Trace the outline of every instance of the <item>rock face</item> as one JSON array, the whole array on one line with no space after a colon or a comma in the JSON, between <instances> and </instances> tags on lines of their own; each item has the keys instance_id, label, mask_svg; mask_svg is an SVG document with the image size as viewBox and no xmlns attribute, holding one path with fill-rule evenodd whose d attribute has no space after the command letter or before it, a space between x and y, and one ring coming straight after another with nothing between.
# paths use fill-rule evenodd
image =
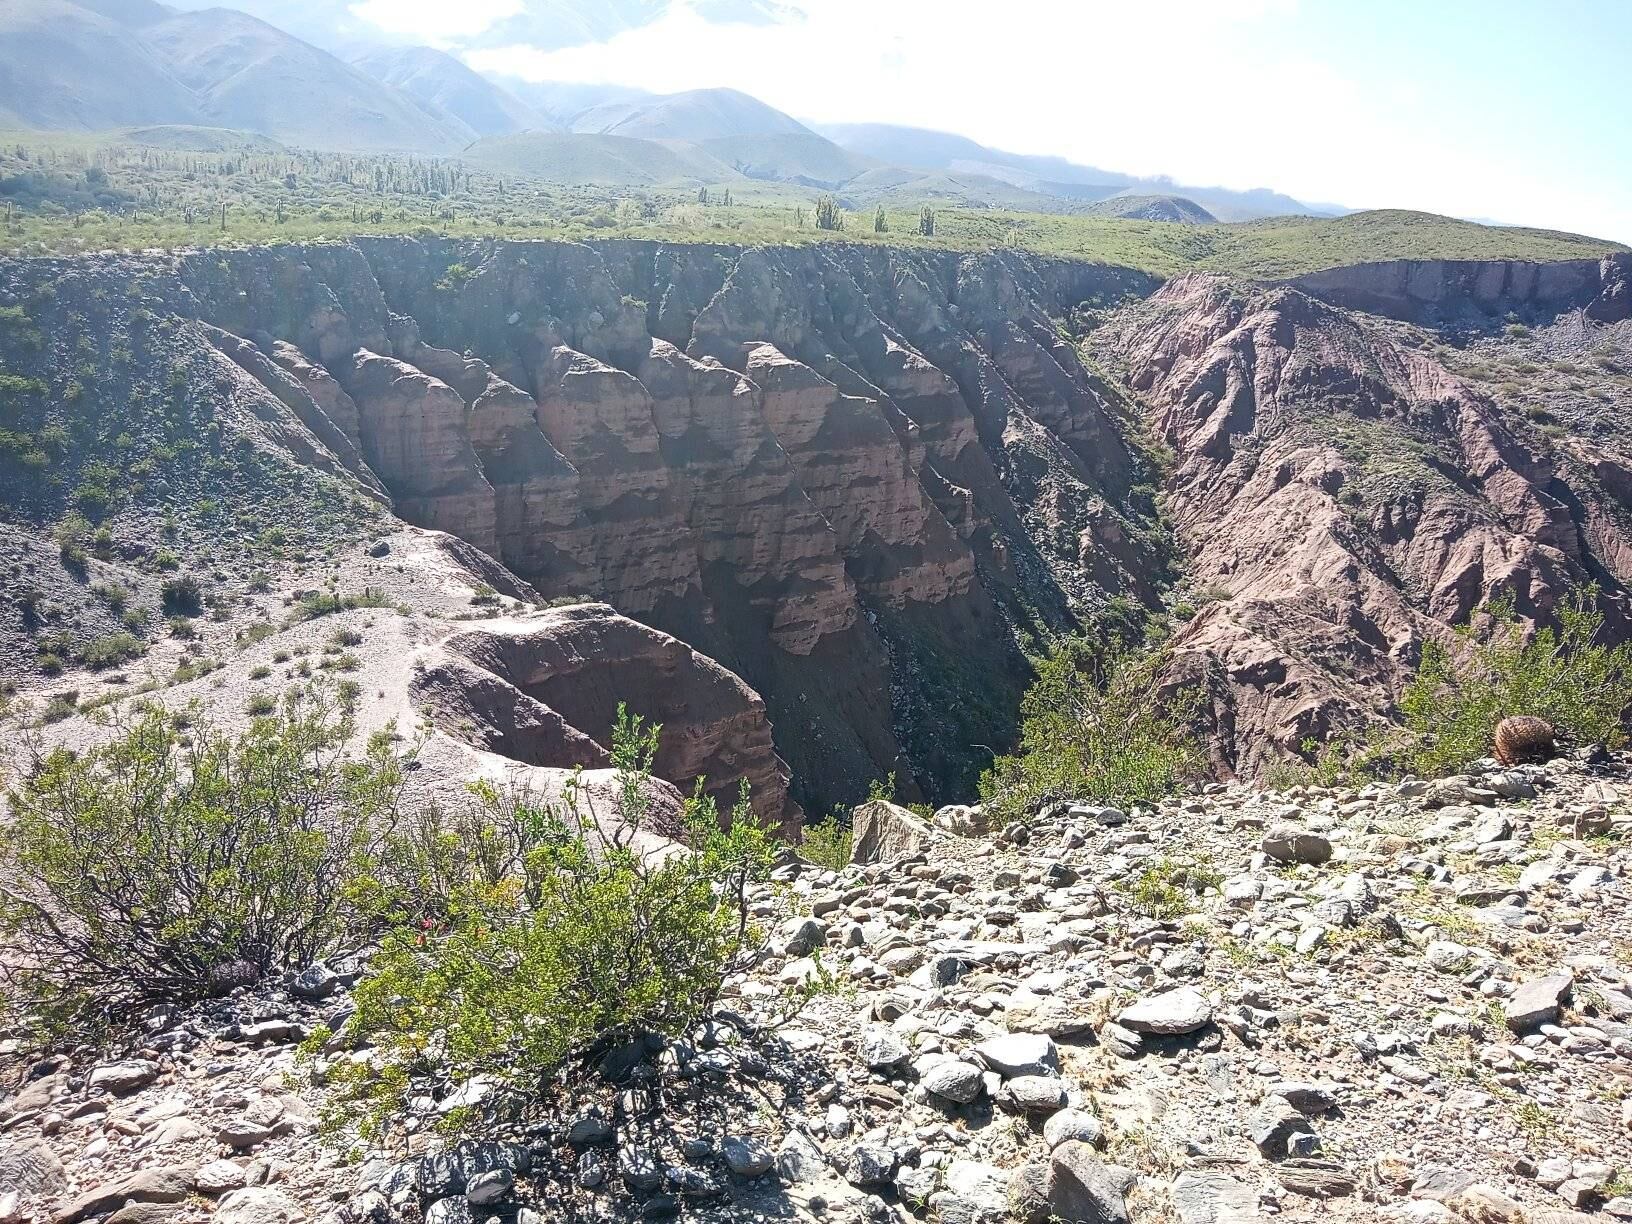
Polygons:
<instances>
[{"instance_id":1,"label":"rock face","mask_svg":"<svg viewBox=\"0 0 1632 1224\"><path fill-rule=\"evenodd\" d=\"M1455 645L1450 630L1494 598L1508 595L1521 618L1544 621L1567 589L1613 574L1603 603L1615 634L1625 633L1622 548L1594 524L1623 514L1628 503L1538 433L1511 420L1484 394L1381 321L1348 313L1291 288L1245 288L1203 274L1181 277L1095 335L1105 359L1116 362L1179 459L1169 487L1175 531L1194 564L1197 583L1215 596L1174 638L1185 674L1212 693L1213 757L1219 771L1245 770L1345 729L1357 730L1386 710L1429 639Z\"/></svg>"},{"instance_id":2,"label":"rock face","mask_svg":"<svg viewBox=\"0 0 1632 1224\"><path fill-rule=\"evenodd\" d=\"M563 768L609 765L610 734L620 706L664 728L653 772L687 790L689 782L703 776L722 813L730 812L742 781L750 785L755 814L795 839L802 815L788 795L788 773L773 748L763 700L734 674L672 637L621 616L605 605L590 604L556 609L526 618L490 620L438 643L417 658L412 689L416 702L438 725L478 747L530 765Z\"/></svg>"},{"instance_id":3,"label":"rock face","mask_svg":"<svg viewBox=\"0 0 1632 1224\"><path fill-rule=\"evenodd\" d=\"M1543 264L1517 261L1396 260L1334 268L1296 278L1295 285L1335 304L1404 318L1441 319L1472 311L1488 314L1511 310L1556 313L1563 310L1597 307L1606 321L1614 316L1612 303L1620 301L1627 256L1621 255L1598 260L1574 260Z\"/></svg>"},{"instance_id":4,"label":"rock face","mask_svg":"<svg viewBox=\"0 0 1632 1224\"><path fill-rule=\"evenodd\" d=\"M907 797L966 797L990 745L1006 745L1027 671L1017 633L1069 628L1111 594L1152 598L1168 563L1138 549L1155 528L1153 467L1123 429L1127 403L1061 336L1052 318L1088 296L1147 292L1153 282L1138 273L1030 258L836 248L739 250L646 244L446 243L396 239L183 257L174 266L175 311L210 328L216 344L304 424L331 466L383 491L400 517L468 540L550 598L591 597L674 636L739 674L761 694L802 797L824 804L859 801L872 781L894 771Z\"/></svg>"},{"instance_id":5,"label":"rock face","mask_svg":"<svg viewBox=\"0 0 1632 1224\"><path fill-rule=\"evenodd\" d=\"M874 800L856 807L852 819L852 863L867 863L895 860L910 857L925 850L934 837L930 827L909 810L886 800Z\"/></svg>"},{"instance_id":6,"label":"rock face","mask_svg":"<svg viewBox=\"0 0 1632 1224\"><path fill-rule=\"evenodd\" d=\"M1623 362L1632 263L1367 265L1271 287L1189 275L1159 289L1143 274L1008 251L978 255L843 245L780 248L382 238L266 249L0 262L0 298L29 304L48 346L0 333L0 359L56 388L68 376L70 349L101 337L133 360L105 391L113 413L168 432L159 402L187 409L183 440L166 437L124 530L150 533L166 499L212 507L211 538L231 535L207 476L232 455L275 456L278 476L239 490L242 550L283 530L289 489L302 485L330 535L374 529L380 509L464 541L496 589L525 588L547 602L600 602L716 661L760 696L798 804L823 810L856 803L892 772L906 801L966 801L991 754L1012 747L1030 645L1138 610L1182 609L1172 682L1202 684L1215 773L1249 774L1318 740L1361 730L1388 713L1423 650L1493 597L1508 597L1527 624L1549 621L1565 589L1596 580L1612 634L1622 634L1632 565L1632 463ZM1452 347L1400 319L1433 317L1502 334L1507 311L1536 321L1538 372L1578 363L1523 412L1452 370ZM34 473L22 519L45 558L74 484ZM119 622L64 577L28 561L48 603L80 602L85 639L112 634ZM675 766L767 779L762 811L785 810L763 753L748 767L676 748ZM564 717L556 738L588 752L605 728ZM43 395L29 436L56 438L63 405ZM1581 402L1590 427L1561 434L1546 422ZM517 725L480 734L540 739L509 700ZM0 622L0 645L23 644L19 617ZM0 673L11 675L36 652L5 650ZM200 438L222 453L193 462ZM1582 396L1573 379L1605 374ZM515 684L490 672L478 689Z\"/></svg>"}]
</instances>

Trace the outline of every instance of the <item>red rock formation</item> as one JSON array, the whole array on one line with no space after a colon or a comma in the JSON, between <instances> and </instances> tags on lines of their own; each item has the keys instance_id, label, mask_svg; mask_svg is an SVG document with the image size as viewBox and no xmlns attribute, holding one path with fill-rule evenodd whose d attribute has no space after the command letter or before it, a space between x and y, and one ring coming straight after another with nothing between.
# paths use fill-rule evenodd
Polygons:
<instances>
[{"instance_id":1,"label":"red rock formation","mask_svg":"<svg viewBox=\"0 0 1632 1224\"><path fill-rule=\"evenodd\" d=\"M1169 485L1172 517L1199 586L1222 594L1177 635L1176 646L1215 687L1219 764L1241 769L1379 713L1397 690L1425 636L1442 636L1494 596L1511 595L1523 615L1545 615L1565 588L1588 577L1588 563L1568 507L1554 495L1555 473L1546 456L1513 432L1495 406L1423 353L1398 344L1384 328L1288 289L1246 290L1215 277L1194 275L1178 279L1105 331L1101 343L1120 362L1180 461Z\"/></svg>"},{"instance_id":2,"label":"red rock formation","mask_svg":"<svg viewBox=\"0 0 1632 1224\"><path fill-rule=\"evenodd\" d=\"M663 728L653 772L685 789L702 776L724 815L734 805L741 782L750 784L754 811L788 837L796 837L803 814L788 796L788 772L774 751L763 700L735 675L672 637L621 616L605 605L587 603L513 619L491 620L453 635L417 661L413 698L437 726L477 746L532 765L601 767L609 763L610 733L620 704Z\"/></svg>"},{"instance_id":3,"label":"red rock formation","mask_svg":"<svg viewBox=\"0 0 1632 1224\"><path fill-rule=\"evenodd\" d=\"M467 405L453 388L399 360L358 349L344 377L359 411L362 450L371 467L395 494L398 512L410 522L455 534L488 552L496 551L495 491L486 479L472 445Z\"/></svg>"}]
</instances>

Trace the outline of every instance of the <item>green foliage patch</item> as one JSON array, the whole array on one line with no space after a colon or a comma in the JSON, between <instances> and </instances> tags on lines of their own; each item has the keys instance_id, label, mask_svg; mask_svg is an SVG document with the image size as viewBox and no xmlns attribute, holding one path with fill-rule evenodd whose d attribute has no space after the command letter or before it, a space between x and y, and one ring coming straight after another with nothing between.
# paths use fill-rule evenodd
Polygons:
<instances>
[{"instance_id":1,"label":"green foliage patch","mask_svg":"<svg viewBox=\"0 0 1632 1224\"><path fill-rule=\"evenodd\" d=\"M1116 805L1155 800L1171 793L1200 770L1202 756L1189 730L1201 696L1195 692L1163 693L1162 677L1171 656L1161 647L1133 648L1076 637L1062 642L1039 664L1037 678L1022 699L1020 748L1016 755L998 758L981 780L981 797L995 823L1025 816L1050 801L1077 799Z\"/></svg>"},{"instance_id":2,"label":"green foliage patch","mask_svg":"<svg viewBox=\"0 0 1632 1224\"><path fill-rule=\"evenodd\" d=\"M743 795L725 823L700 787L686 805L686 853L654 849L643 837L651 820L648 782L660 732L621 708L612 738L617 794L605 811L575 778L558 806L475 786L483 805L478 819L460 824L429 817L388 849L375 904L396 923L355 994L356 1011L342 1036L371 1046L368 1062L336 1061L328 1073L337 1093L332 1125L355 1125L366 1139L478 1078L500 1099L531 1096L563 1063L646 1033L681 1034L712 1007L728 974L745 966L756 942L749 923L747 888L770 871L772 846ZM468 1120L468 1110L454 1109L443 1122L455 1128Z\"/></svg>"}]
</instances>

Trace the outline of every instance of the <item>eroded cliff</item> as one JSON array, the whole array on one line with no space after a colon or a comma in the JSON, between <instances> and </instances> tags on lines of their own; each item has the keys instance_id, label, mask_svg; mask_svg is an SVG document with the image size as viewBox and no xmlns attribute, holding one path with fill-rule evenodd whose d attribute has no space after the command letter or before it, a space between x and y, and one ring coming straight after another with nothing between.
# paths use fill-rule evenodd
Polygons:
<instances>
[{"instance_id":1,"label":"eroded cliff","mask_svg":"<svg viewBox=\"0 0 1632 1224\"><path fill-rule=\"evenodd\" d=\"M817 806L859 798L872 780L894 772L905 794L966 795L983 760L1010 739L1028 635L1071 627L1114 593L1152 597L1167 579L1168 558L1139 544L1155 537L1154 470L1130 439L1126 400L1088 368L1053 320L1078 300L1148 292L1150 281L1134 272L1013 257L834 248L765 249L375 240L340 246L213 252L180 258L173 273L193 311L229 349L248 342L269 360L244 364L320 436L336 438L336 463L384 486L401 518L454 534L491 554L549 598L587 595L676 636L740 675L761 693L803 800Z\"/></svg>"}]
</instances>

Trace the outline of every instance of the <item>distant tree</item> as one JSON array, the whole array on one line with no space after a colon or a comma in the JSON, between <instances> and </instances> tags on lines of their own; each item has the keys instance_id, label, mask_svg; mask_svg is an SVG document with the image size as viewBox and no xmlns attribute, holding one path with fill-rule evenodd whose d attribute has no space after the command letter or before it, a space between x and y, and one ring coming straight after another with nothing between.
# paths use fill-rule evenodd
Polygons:
<instances>
[{"instance_id":1,"label":"distant tree","mask_svg":"<svg viewBox=\"0 0 1632 1224\"><path fill-rule=\"evenodd\" d=\"M705 186L699 189L697 200L698 204L706 206L709 202L709 193L707 187Z\"/></svg>"},{"instance_id":2,"label":"distant tree","mask_svg":"<svg viewBox=\"0 0 1632 1224\"><path fill-rule=\"evenodd\" d=\"M802 229L806 221L806 215L805 211L802 207L795 210L795 227Z\"/></svg>"},{"instance_id":3,"label":"distant tree","mask_svg":"<svg viewBox=\"0 0 1632 1224\"><path fill-rule=\"evenodd\" d=\"M731 207L733 202L731 193L729 189L726 189L723 196L723 206L727 208Z\"/></svg>"},{"instance_id":4,"label":"distant tree","mask_svg":"<svg viewBox=\"0 0 1632 1224\"><path fill-rule=\"evenodd\" d=\"M873 227L875 233L885 233L888 229L886 214L882 204L876 210Z\"/></svg>"},{"instance_id":5,"label":"distant tree","mask_svg":"<svg viewBox=\"0 0 1632 1224\"><path fill-rule=\"evenodd\" d=\"M921 212L919 222L919 231L922 236L931 237L935 236L936 218L934 210L928 206L924 206Z\"/></svg>"},{"instance_id":6,"label":"distant tree","mask_svg":"<svg viewBox=\"0 0 1632 1224\"><path fill-rule=\"evenodd\" d=\"M816 202L815 213L816 228L820 230L833 231L843 230L843 221L838 203L832 196L823 196Z\"/></svg>"}]
</instances>

